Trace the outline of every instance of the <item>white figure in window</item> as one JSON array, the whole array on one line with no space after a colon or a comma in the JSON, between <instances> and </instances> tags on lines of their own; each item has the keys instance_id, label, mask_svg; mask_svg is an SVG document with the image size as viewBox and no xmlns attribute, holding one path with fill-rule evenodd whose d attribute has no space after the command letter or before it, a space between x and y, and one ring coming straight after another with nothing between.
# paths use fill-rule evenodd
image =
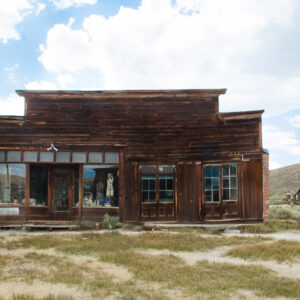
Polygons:
<instances>
[{"instance_id":1,"label":"white figure in window","mask_svg":"<svg viewBox=\"0 0 300 300\"><path fill-rule=\"evenodd\" d=\"M108 173L107 176L107 182L106 197L111 198L114 196L113 183L114 179L112 174L110 173Z\"/></svg>"}]
</instances>

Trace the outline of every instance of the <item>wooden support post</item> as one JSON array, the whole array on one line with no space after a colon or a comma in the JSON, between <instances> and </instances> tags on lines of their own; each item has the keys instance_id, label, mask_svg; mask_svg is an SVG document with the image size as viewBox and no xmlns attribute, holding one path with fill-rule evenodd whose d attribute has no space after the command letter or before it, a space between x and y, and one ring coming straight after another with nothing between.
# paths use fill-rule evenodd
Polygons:
<instances>
[{"instance_id":1,"label":"wooden support post","mask_svg":"<svg viewBox=\"0 0 300 300\"><path fill-rule=\"evenodd\" d=\"M29 218L29 210L30 192L30 165L28 164L26 164L26 177L25 194L25 220L27 221Z\"/></svg>"},{"instance_id":2,"label":"wooden support post","mask_svg":"<svg viewBox=\"0 0 300 300\"><path fill-rule=\"evenodd\" d=\"M82 202L83 190L83 165L80 165L79 168L79 197L78 214L78 219L79 223L81 220L82 212L82 208L83 200Z\"/></svg>"}]
</instances>

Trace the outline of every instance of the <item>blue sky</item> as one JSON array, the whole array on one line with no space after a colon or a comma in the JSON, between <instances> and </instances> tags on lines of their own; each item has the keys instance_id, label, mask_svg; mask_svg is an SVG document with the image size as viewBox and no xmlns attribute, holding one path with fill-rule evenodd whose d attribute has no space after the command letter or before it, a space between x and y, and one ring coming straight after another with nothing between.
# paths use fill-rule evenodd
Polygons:
<instances>
[{"instance_id":1,"label":"blue sky","mask_svg":"<svg viewBox=\"0 0 300 300\"><path fill-rule=\"evenodd\" d=\"M265 109L263 120L263 139L264 147L270 150L270 167L275 168L300 162L300 18L300 1L293 0L125 0L9 0L0 9L0 115L21 115L24 110L22 99L15 94L15 89L91 89L95 90L120 89L228 88L226 95L220 97L220 110L226 112Z\"/></svg>"}]
</instances>

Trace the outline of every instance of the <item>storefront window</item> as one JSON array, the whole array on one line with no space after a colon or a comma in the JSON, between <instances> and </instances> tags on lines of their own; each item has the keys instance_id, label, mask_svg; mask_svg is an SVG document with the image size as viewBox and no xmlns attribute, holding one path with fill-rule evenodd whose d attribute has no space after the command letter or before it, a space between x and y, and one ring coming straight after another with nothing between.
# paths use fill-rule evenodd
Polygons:
<instances>
[{"instance_id":1,"label":"storefront window","mask_svg":"<svg viewBox=\"0 0 300 300\"><path fill-rule=\"evenodd\" d=\"M48 167L43 166L31 165L30 168L30 196L29 205L32 206L46 206L48 205L47 201L48 189Z\"/></svg>"},{"instance_id":2,"label":"storefront window","mask_svg":"<svg viewBox=\"0 0 300 300\"><path fill-rule=\"evenodd\" d=\"M25 182L26 182L25 178L26 174L25 169L25 164L0 164L0 204L11 205L25 205Z\"/></svg>"},{"instance_id":3,"label":"storefront window","mask_svg":"<svg viewBox=\"0 0 300 300\"><path fill-rule=\"evenodd\" d=\"M83 207L118 207L118 185L119 167L112 165L84 165L84 178L83 185L84 183L83 202Z\"/></svg>"},{"instance_id":4,"label":"storefront window","mask_svg":"<svg viewBox=\"0 0 300 300\"><path fill-rule=\"evenodd\" d=\"M73 207L79 207L79 168L77 167L75 167L74 174L74 194Z\"/></svg>"}]
</instances>

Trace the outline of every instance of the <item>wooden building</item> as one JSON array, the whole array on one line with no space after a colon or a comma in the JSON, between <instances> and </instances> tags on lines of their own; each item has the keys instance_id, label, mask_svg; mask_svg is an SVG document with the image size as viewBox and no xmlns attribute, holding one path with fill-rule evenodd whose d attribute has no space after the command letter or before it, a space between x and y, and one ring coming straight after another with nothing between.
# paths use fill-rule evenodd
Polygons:
<instances>
[{"instance_id":1,"label":"wooden building","mask_svg":"<svg viewBox=\"0 0 300 300\"><path fill-rule=\"evenodd\" d=\"M120 91L42 91L18 90L18 94L25 97L25 117L7 116L0 117L0 221L64 220L83 221L99 221L105 213L120 217L121 221L165 220L183 222L200 222L210 220L231 220L262 221L268 214L268 162L268 155L262 148L261 119L262 111L219 113L219 95L226 93L225 89L208 90L142 90Z\"/></svg>"},{"instance_id":2,"label":"wooden building","mask_svg":"<svg viewBox=\"0 0 300 300\"><path fill-rule=\"evenodd\" d=\"M300 205L300 187L294 195L293 194L292 202L296 205Z\"/></svg>"}]
</instances>

